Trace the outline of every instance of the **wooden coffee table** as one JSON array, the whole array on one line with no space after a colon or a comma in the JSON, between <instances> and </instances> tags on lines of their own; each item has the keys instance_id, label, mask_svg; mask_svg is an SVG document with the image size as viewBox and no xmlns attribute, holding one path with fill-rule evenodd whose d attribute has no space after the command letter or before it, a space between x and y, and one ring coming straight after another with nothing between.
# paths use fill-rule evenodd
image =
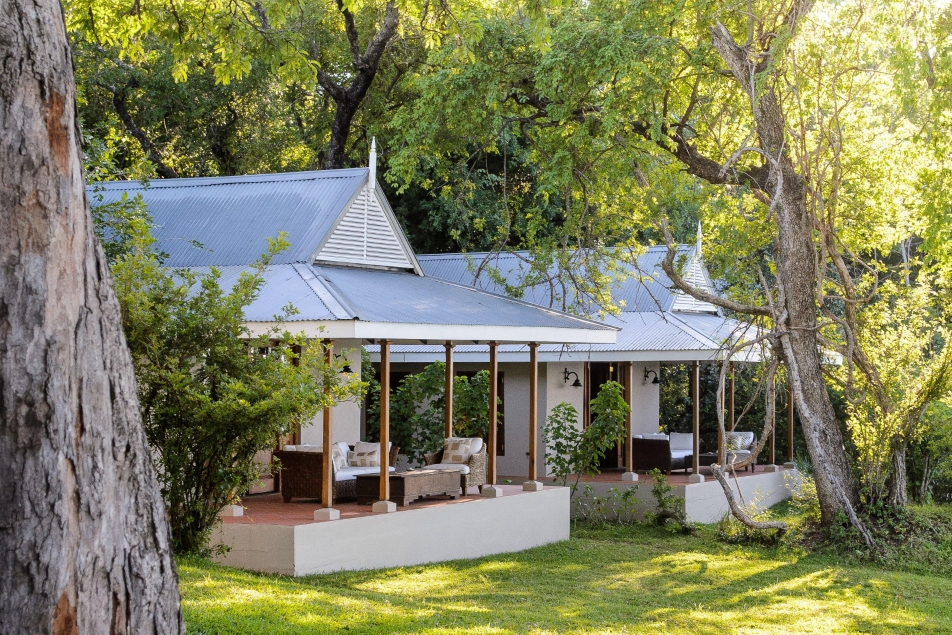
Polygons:
<instances>
[{"instance_id":1,"label":"wooden coffee table","mask_svg":"<svg viewBox=\"0 0 952 635\"><path fill-rule=\"evenodd\" d=\"M422 469L390 473L390 500L403 507L420 497L434 495L449 495L453 500L461 496L460 470L433 470ZM356 475L356 486L357 502L362 505L378 501L380 476L372 474Z\"/></svg>"}]
</instances>

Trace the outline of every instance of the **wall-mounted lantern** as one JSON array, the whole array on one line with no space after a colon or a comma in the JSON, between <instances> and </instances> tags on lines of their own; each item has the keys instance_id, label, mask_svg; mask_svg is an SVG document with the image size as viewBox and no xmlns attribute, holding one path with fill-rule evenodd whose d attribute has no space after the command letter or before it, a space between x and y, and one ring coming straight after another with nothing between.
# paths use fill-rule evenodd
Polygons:
<instances>
[{"instance_id":1,"label":"wall-mounted lantern","mask_svg":"<svg viewBox=\"0 0 952 635\"><path fill-rule=\"evenodd\" d=\"M577 388L582 387L582 384L576 372L570 372L566 367L563 375L564 383L568 383L571 377L574 376L575 378L571 386Z\"/></svg>"},{"instance_id":2,"label":"wall-mounted lantern","mask_svg":"<svg viewBox=\"0 0 952 635\"><path fill-rule=\"evenodd\" d=\"M644 383L647 384L649 379L650 374L655 376L650 383L656 385L662 383L656 371L650 370L646 367L644 371Z\"/></svg>"}]
</instances>

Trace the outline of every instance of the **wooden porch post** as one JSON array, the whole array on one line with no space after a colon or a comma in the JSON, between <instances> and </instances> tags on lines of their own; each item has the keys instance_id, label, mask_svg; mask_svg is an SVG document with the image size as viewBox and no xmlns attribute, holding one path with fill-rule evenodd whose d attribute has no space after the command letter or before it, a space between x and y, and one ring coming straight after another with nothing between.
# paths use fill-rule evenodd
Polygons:
<instances>
[{"instance_id":1,"label":"wooden porch post","mask_svg":"<svg viewBox=\"0 0 952 635\"><path fill-rule=\"evenodd\" d=\"M488 454L487 477L488 484L493 487L496 483L497 434L498 402L498 363L497 350L498 344L494 342L489 342L489 399L488 422L489 429L488 434Z\"/></svg>"},{"instance_id":2,"label":"wooden porch post","mask_svg":"<svg viewBox=\"0 0 952 635\"><path fill-rule=\"evenodd\" d=\"M332 408L328 406L323 409L323 431L322 446L323 450L322 465L322 508L333 508L333 487L332 438ZM334 344L333 340L325 340L325 362L330 366L333 362L333 352ZM325 396L329 394L331 389L329 385L324 385Z\"/></svg>"},{"instance_id":3,"label":"wooden porch post","mask_svg":"<svg viewBox=\"0 0 952 635\"><path fill-rule=\"evenodd\" d=\"M632 429L633 383L633 379L632 375L634 366L632 362L625 362L624 369L623 383L628 411L625 418L624 465L626 472L633 472Z\"/></svg>"},{"instance_id":4,"label":"wooden porch post","mask_svg":"<svg viewBox=\"0 0 952 635\"><path fill-rule=\"evenodd\" d=\"M776 462L776 424L777 426L776 410L774 410L773 416L774 420L774 424L770 434L769 445L769 465L774 465ZM774 380L774 387L776 384L776 377Z\"/></svg>"},{"instance_id":5,"label":"wooden porch post","mask_svg":"<svg viewBox=\"0 0 952 635\"><path fill-rule=\"evenodd\" d=\"M454 344L450 341L446 341L444 345L445 349L445 396L444 419L444 437L449 438L453 436L453 399L454 379L453 356L453 350Z\"/></svg>"},{"instance_id":6,"label":"wooden porch post","mask_svg":"<svg viewBox=\"0 0 952 635\"><path fill-rule=\"evenodd\" d=\"M538 476L537 438L538 432L538 405L537 401L538 385L538 343L530 342L529 347L530 353L529 402L529 481L535 481Z\"/></svg>"},{"instance_id":7,"label":"wooden porch post","mask_svg":"<svg viewBox=\"0 0 952 635\"><path fill-rule=\"evenodd\" d=\"M700 422L699 405L700 398L699 377L699 373L700 365L698 360L692 361L692 409L693 431L693 459L692 468L694 476L699 474L699 426Z\"/></svg>"},{"instance_id":8,"label":"wooden porch post","mask_svg":"<svg viewBox=\"0 0 952 635\"><path fill-rule=\"evenodd\" d=\"M735 425L735 367L734 362L729 362L729 385L728 400L729 422L729 430L733 433ZM718 434L718 464L723 465L725 460L724 440L719 427Z\"/></svg>"},{"instance_id":9,"label":"wooden porch post","mask_svg":"<svg viewBox=\"0 0 952 635\"><path fill-rule=\"evenodd\" d=\"M788 376L788 427L787 460L792 463L794 460L794 435L793 431L794 419L794 398L792 384Z\"/></svg>"},{"instance_id":10,"label":"wooden porch post","mask_svg":"<svg viewBox=\"0 0 952 635\"><path fill-rule=\"evenodd\" d=\"M384 502L389 501L390 490L389 485L389 437L390 407L389 403L390 393L390 340L380 340L380 347L380 476L379 501Z\"/></svg>"}]
</instances>

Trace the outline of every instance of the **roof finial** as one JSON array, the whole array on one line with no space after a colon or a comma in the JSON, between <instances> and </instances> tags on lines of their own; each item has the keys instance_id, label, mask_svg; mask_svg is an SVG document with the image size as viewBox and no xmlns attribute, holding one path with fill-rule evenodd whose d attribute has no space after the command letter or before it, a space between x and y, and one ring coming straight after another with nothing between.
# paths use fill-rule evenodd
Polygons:
<instances>
[{"instance_id":1,"label":"roof finial","mask_svg":"<svg viewBox=\"0 0 952 635\"><path fill-rule=\"evenodd\" d=\"M702 225L700 219L698 222L698 226L696 244L696 255L699 259L702 255Z\"/></svg>"},{"instance_id":2,"label":"roof finial","mask_svg":"<svg viewBox=\"0 0 952 635\"><path fill-rule=\"evenodd\" d=\"M375 190L376 180L376 169L377 157L375 136L372 140L369 161L369 187L371 190Z\"/></svg>"}]
</instances>

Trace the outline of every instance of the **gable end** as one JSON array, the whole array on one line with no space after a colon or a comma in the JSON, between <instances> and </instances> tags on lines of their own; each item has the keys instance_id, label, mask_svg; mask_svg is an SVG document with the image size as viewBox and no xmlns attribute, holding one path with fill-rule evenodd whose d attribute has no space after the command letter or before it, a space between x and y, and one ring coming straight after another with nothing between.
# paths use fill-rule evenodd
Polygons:
<instances>
[{"instance_id":1,"label":"gable end","mask_svg":"<svg viewBox=\"0 0 952 635\"><path fill-rule=\"evenodd\" d=\"M717 307L709 303L698 300L692 296L677 290L677 294L671 309L675 312L692 312L717 313ZM703 290L709 293L713 293L710 283L705 272L700 258L694 257L683 275L684 280L693 287Z\"/></svg>"},{"instance_id":2,"label":"gable end","mask_svg":"<svg viewBox=\"0 0 952 635\"><path fill-rule=\"evenodd\" d=\"M380 200L376 190L365 186L338 220L329 236L318 249L313 258L316 262L410 270L415 270L415 260L394 217Z\"/></svg>"}]
</instances>

